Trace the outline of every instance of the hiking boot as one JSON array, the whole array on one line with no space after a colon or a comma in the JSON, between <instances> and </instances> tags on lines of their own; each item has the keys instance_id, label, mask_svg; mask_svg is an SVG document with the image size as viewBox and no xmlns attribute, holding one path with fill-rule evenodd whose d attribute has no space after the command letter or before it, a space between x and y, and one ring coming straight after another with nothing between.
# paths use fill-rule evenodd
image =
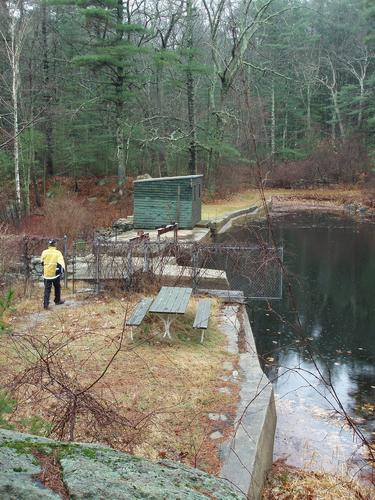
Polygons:
<instances>
[{"instance_id":1,"label":"hiking boot","mask_svg":"<svg viewBox=\"0 0 375 500\"><path fill-rule=\"evenodd\" d=\"M44 310L49 310L49 306L48 305L44 305Z\"/></svg>"},{"instance_id":2,"label":"hiking boot","mask_svg":"<svg viewBox=\"0 0 375 500\"><path fill-rule=\"evenodd\" d=\"M63 300L58 301L60 302L55 302L55 305L61 305L65 303L65 301Z\"/></svg>"}]
</instances>

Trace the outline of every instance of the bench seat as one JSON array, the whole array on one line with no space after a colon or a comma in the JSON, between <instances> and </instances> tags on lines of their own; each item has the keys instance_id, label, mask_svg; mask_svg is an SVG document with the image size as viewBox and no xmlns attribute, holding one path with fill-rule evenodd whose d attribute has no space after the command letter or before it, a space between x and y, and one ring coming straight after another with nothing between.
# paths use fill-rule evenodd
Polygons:
<instances>
[{"instance_id":1,"label":"bench seat","mask_svg":"<svg viewBox=\"0 0 375 500\"><path fill-rule=\"evenodd\" d=\"M142 322L150 307L153 301L153 298L146 298L139 302L136 306L130 317L126 321L126 326L134 327L139 326ZM133 340L133 333L131 328L130 335L131 340Z\"/></svg>"},{"instance_id":2,"label":"bench seat","mask_svg":"<svg viewBox=\"0 0 375 500\"><path fill-rule=\"evenodd\" d=\"M208 328L208 324L210 315L211 305L211 299L201 299L198 303L197 310L193 326L193 328L202 330L201 339L201 343L203 343L204 337L204 330Z\"/></svg>"}]
</instances>

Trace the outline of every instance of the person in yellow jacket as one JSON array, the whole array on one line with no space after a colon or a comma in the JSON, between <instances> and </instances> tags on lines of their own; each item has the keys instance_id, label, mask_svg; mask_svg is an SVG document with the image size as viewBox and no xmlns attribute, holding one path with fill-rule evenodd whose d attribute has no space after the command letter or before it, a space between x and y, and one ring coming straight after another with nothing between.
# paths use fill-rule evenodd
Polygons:
<instances>
[{"instance_id":1,"label":"person in yellow jacket","mask_svg":"<svg viewBox=\"0 0 375 500\"><path fill-rule=\"evenodd\" d=\"M51 290L53 284L55 293L55 297L54 301L57 306L65 302L61 299L61 289L60 280L65 271L65 262L62 254L56 247L56 241L52 239L48 241L48 248L42 252L41 259L43 267L44 289L44 309L48 309Z\"/></svg>"}]
</instances>

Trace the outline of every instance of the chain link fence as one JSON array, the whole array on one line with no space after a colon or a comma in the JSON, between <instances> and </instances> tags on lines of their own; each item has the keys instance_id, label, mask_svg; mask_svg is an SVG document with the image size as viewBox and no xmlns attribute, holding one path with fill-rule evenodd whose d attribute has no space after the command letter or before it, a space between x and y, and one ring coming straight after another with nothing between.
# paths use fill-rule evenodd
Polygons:
<instances>
[{"instance_id":1,"label":"chain link fence","mask_svg":"<svg viewBox=\"0 0 375 500\"><path fill-rule=\"evenodd\" d=\"M0 285L3 284L10 287L15 281L23 280L25 289L42 276L42 266L40 260L40 256L43 250L47 248L48 238L38 236L12 235L4 233L0 235ZM62 238L54 238L63 254L66 260L68 257L68 239L66 236Z\"/></svg>"},{"instance_id":2,"label":"chain link fence","mask_svg":"<svg viewBox=\"0 0 375 500\"><path fill-rule=\"evenodd\" d=\"M65 238L56 239L58 248L63 252L67 266L64 284L71 283L73 292L77 291L80 282L88 283L98 292L111 284L126 290L137 289L141 281L145 284L180 286L191 286L195 292L199 289L222 289L241 290L247 299L278 299L282 298L283 275L282 271L283 255L283 247L274 248L258 245L242 245L208 244L192 242L178 242L167 240L151 241L147 239L131 241L119 241L104 237L97 237L92 240L77 240L70 242ZM13 254L17 262L19 274L24 276L25 285L42 277L42 267L40 263L40 254L46 247L45 237L18 237L14 242Z\"/></svg>"},{"instance_id":3,"label":"chain link fence","mask_svg":"<svg viewBox=\"0 0 375 500\"><path fill-rule=\"evenodd\" d=\"M282 299L283 277L283 247L272 247L257 245L219 245L202 245L196 248L193 256L194 266L196 272L194 278L195 286L202 289L202 281L210 269L224 270L228 281L230 289L243 291L244 295L246 299Z\"/></svg>"}]
</instances>

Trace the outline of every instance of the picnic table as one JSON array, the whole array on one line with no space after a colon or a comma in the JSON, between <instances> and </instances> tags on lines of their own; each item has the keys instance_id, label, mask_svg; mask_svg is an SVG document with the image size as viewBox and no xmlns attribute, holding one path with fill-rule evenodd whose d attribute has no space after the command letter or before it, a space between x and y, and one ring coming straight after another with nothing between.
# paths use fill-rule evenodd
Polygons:
<instances>
[{"instance_id":1,"label":"picnic table","mask_svg":"<svg viewBox=\"0 0 375 500\"><path fill-rule=\"evenodd\" d=\"M170 327L177 314L185 314L192 292L192 288L178 287L169 287L163 286L154 300L149 309L149 312L162 315L162 319L164 324L165 329L163 337L171 338L170 331Z\"/></svg>"}]
</instances>

